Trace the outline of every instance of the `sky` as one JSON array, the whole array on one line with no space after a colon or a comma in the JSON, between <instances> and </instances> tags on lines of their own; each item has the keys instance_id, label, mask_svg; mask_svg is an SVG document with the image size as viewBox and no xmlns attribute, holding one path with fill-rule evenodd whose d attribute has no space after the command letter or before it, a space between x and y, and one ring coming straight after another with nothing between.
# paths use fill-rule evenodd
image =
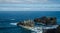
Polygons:
<instances>
[{"instance_id":1,"label":"sky","mask_svg":"<svg viewBox=\"0 0 60 33\"><path fill-rule=\"evenodd\" d=\"M60 0L0 0L0 11L60 11Z\"/></svg>"}]
</instances>

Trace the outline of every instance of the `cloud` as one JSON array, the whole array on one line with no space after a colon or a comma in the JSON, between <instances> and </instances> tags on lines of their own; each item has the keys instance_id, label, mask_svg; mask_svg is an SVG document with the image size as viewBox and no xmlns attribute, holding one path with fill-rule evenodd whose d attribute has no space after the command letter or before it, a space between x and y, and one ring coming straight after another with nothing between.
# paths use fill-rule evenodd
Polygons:
<instances>
[{"instance_id":1,"label":"cloud","mask_svg":"<svg viewBox=\"0 0 60 33\"><path fill-rule=\"evenodd\" d=\"M23 4L45 4L45 3L49 4L49 3L53 3L55 1L52 2L52 0L51 1L49 0L0 0L0 3L12 3Z\"/></svg>"},{"instance_id":2,"label":"cloud","mask_svg":"<svg viewBox=\"0 0 60 33\"><path fill-rule=\"evenodd\" d=\"M56 4L60 4L60 0L48 0Z\"/></svg>"},{"instance_id":3,"label":"cloud","mask_svg":"<svg viewBox=\"0 0 60 33\"><path fill-rule=\"evenodd\" d=\"M0 8L0 11L58 11L59 10L60 12L60 8Z\"/></svg>"},{"instance_id":4,"label":"cloud","mask_svg":"<svg viewBox=\"0 0 60 33\"><path fill-rule=\"evenodd\" d=\"M0 0L0 3L4 3L2 4L0 4L0 11L36 11L39 10L37 11L46 10L60 10L60 4L59 3L60 1L54 0ZM9 4L6 4L7 3ZM14 5L14 3L15 3L15 4ZM17 4L16 5L16 3L17 3Z\"/></svg>"},{"instance_id":5,"label":"cloud","mask_svg":"<svg viewBox=\"0 0 60 33\"><path fill-rule=\"evenodd\" d=\"M26 5L20 4L22 5L17 6L19 5L9 6L5 5L5 6L0 5L1 6L3 7L0 7L0 11L48 11L46 10L50 11L54 11L58 10L56 11L60 10L60 5L59 4L55 5L57 4L45 5L40 4L39 6L39 4L31 5ZM10 3L9 5L11 5Z\"/></svg>"}]
</instances>

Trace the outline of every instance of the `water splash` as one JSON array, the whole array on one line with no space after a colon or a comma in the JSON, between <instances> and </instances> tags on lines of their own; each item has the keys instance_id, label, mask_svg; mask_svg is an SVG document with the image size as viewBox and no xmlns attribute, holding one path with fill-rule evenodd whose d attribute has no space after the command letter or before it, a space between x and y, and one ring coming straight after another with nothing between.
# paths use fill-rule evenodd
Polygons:
<instances>
[{"instance_id":1,"label":"water splash","mask_svg":"<svg viewBox=\"0 0 60 33\"><path fill-rule=\"evenodd\" d=\"M33 28L31 33L43 33L43 31L42 27L35 27Z\"/></svg>"}]
</instances>

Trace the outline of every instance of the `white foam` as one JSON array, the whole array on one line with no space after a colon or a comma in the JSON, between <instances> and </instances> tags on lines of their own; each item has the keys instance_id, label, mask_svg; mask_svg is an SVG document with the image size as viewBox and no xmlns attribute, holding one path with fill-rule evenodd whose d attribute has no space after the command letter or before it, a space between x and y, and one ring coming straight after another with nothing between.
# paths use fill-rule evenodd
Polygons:
<instances>
[{"instance_id":1,"label":"white foam","mask_svg":"<svg viewBox=\"0 0 60 33\"><path fill-rule=\"evenodd\" d=\"M30 30L34 31L31 33L42 33L43 32L42 27L35 27Z\"/></svg>"},{"instance_id":2,"label":"white foam","mask_svg":"<svg viewBox=\"0 0 60 33\"><path fill-rule=\"evenodd\" d=\"M9 23L12 25L17 25L17 23Z\"/></svg>"},{"instance_id":3,"label":"white foam","mask_svg":"<svg viewBox=\"0 0 60 33\"><path fill-rule=\"evenodd\" d=\"M54 25L50 27L44 27L44 29L55 29L60 25Z\"/></svg>"}]
</instances>

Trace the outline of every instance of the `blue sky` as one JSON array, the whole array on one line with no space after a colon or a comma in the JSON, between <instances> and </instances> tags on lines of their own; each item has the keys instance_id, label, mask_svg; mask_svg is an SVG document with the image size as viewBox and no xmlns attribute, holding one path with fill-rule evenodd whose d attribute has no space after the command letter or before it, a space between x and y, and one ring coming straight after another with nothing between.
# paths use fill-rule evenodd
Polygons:
<instances>
[{"instance_id":1,"label":"blue sky","mask_svg":"<svg viewBox=\"0 0 60 33\"><path fill-rule=\"evenodd\" d=\"M0 0L0 11L60 11L60 0Z\"/></svg>"}]
</instances>

